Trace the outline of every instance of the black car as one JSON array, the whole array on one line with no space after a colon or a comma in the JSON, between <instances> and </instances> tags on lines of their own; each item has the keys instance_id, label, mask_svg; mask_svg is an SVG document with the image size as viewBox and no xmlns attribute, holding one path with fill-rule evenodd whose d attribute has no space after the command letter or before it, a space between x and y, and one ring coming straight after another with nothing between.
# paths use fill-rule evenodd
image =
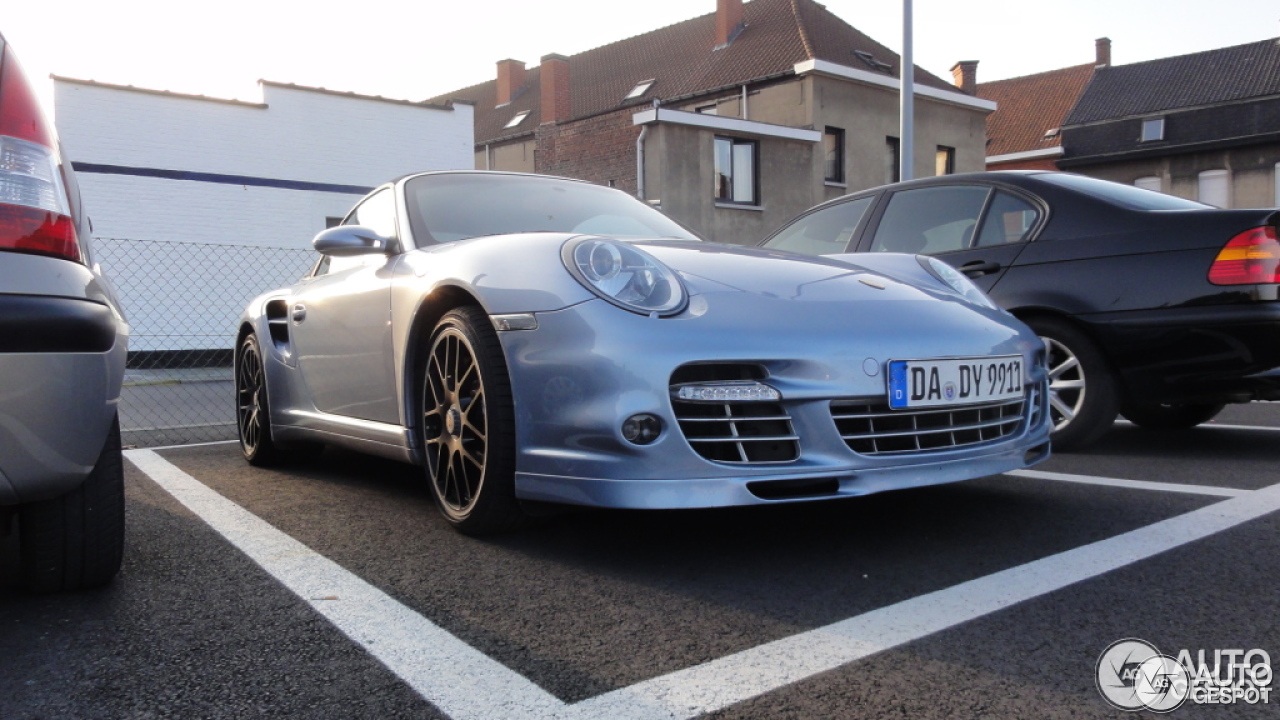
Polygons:
<instances>
[{"instance_id":1,"label":"black car","mask_svg":"<svg viewBox=\"0 0 1280 720\"><path fill-rule=\"evenodd\" d=\"M1213 418L1228 403L1280 399L1280 244L1277 239L1280 210L1225 210L1139 188L1069 173L1041 171L1009 171L942 176L899 183L841 197L810 209L763 241L765 247L810 254L899 252L935 255L965 273L996 302L1035 329L1049 347L1055 450L1079 449L1099 438L1120 414L1140 426L1167 429L1190 427Z\"/></svg>"}]
</instances>

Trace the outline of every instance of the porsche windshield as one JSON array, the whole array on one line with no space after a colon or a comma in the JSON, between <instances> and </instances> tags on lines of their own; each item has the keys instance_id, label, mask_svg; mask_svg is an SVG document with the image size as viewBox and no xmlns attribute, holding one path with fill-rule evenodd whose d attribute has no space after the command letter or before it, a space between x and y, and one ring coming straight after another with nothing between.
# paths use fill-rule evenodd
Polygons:
<instances>
[{"instance_id":1,"label":"porsche windshield","mask_svg":"<svg viewBox=\"0 0 1280 720\"><path fill-rule=\"evenodd\" d=\"M408 215L417 244L444 243L475 237L526 232L563 232L627 238L673 238L696 241L700 239L660 212L620 191L583 182L548 177L478 173L444 173L414 177L406 183L405 193Z\"/></svg>"}]
</instances>

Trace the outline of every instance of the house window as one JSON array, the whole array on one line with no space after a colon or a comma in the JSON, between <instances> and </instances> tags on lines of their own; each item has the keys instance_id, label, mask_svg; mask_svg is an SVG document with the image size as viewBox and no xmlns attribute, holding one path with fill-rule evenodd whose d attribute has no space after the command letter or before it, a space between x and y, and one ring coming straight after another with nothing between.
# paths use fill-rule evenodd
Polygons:
<instances>
[{"instance_id":1,"label":"house window","mask_svg":"<svg viewBox=\"0 0 1280 720\"><path fill-rule=\"evenodd\" d=\"M1135 179L1134 184L1136 187L1157 192L1162 192L1162 182L1159 176L1145 176Z\"/></svg>"},{"instance_id":2,"label":"house window","mask_svg":"<svg viewBox=\"0 0 1280 720\"><path fill-rule=\"evenodd\" d=\"M638 98L644 95L655 82L654 78L640 82L635 85L629 93L625 96L624 100L630 100Z\"/></svg>"},{"instance_id":3,"label":"house window","mask_svg":"<svg viewBox=\"0 0 1280 720\"><path fill-rule=\"evenodd\" d=\"M758 205L759 201L757 192L758 142L718 136L715 139L715 197L717 201L747 205Z\"/></svg>"},{"instance_id":4,"label":"house window","mask_svg":"<svg viewBox=\"0 0 1280 720\"><path fill-rule=\"evenodd\" d=\"M343 218L334 216L326 216L325 221L325 228L327 229L335 227L341 225Z\"/></svg>"},{"instance_id":5,"label":"house window","mask_svg":"<svg viewBox=\"0 0 1280 720\"><path fill-rule=\"evenodd\" d=\"M1202 203L1221 208L1230 208L1230 177L1228 171L1220 169L1201 172L1198 177L1198 199Z\"/></svg>"},{"instance_id":6,"label":"house window","mask_svg":"<svg viewBox=\"0 0 1280 720\"><path fill-rule=\"evenodd\" d=\"M936 167L936 175L947 175L955 173L955 148L939 145L936 149L935 161Z\"/></svg>"},{"instance_id":7,"label":"house window","mask_svg":"<svg viewBox=\"0 0 1280 720\"><path fill-rule=\"evenodd\" d=\"M898 137L886 137L885 162L885 183L892 183L897 182L901 179L900 170L900 142Z\"/></svg>"},{"instance_id":8,"label":"house window","mask_svg":"<svg viewBox=\"0 0 1280 720\"><path fill-rule=\"evenodd\" d=\"M1141 142L1159 141L1164 139L1165 122L1165 118L1154 118L1144 120L1142 124L1141 138Z\"/></svg>"},{"instance_id":9,"label":"house window","mask_svg":"<svg viewBox=\"0 0 1280 720\"><path fill-rule=\"evenodd\" d=\"M718 105L714 103L701 106L695 108L696 112L701 114L714 115L718 115Z\"/></svg>"},{"instance_id":10,"label":"house window","mask_svg":"<svg viewBox=\"0 0 1280 720\"><path fill-rule=\"evenodd\" d=\"M841 183L845 182L844 161L844 130L839 128L826 127L823 136L824 164L824 181L835 183Z\"/></svg>"},{"instance_id":11,"label":"house window","mask_svg":"<svg viewBox=\"0 0 1280 720\"><path fill-rule=\"evenodd\" d=\"M509 129L517 126L529 115L530 111L523 111L516 114L504 127L504 129Z\"/></svg>"}]
</instances>

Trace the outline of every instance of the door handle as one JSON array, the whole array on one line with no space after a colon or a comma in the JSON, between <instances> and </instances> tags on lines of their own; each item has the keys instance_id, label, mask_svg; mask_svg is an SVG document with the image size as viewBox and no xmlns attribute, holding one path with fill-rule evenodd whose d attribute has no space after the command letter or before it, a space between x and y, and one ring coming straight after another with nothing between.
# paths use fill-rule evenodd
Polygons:
<instances>
[{"instance_id":1,"label":"door handle","mask_svg":"<svg viewBox=\"0 0 1280 720\"><path fill-rule=\"evenodd\" d=\"M306 315L306 308L302 303L298 303L293 306L291 315L294 322L299 323L305 319Z\"/></svg>"},{"instance_id":2,"label":"door handle","mask_svg":"<svg viewBox=\"0 0 1280 720\"><path fill-rule=\"evenodd\" d=\"M967 276L971 278L976 278L999 271L1002 267L1000 263L992 261L974 261L960 266L959 270Z\"/></svg>"}]
</instances>

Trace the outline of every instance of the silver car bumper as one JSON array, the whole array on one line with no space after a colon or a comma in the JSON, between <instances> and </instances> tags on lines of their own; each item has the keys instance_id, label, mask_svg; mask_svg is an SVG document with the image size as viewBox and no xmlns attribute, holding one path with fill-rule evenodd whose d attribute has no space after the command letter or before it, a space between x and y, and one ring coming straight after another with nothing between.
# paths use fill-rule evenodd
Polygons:
<instances>
[{"instance_id":1,"label":"silver car bumper","mask_svg":"<svg viewBox=\"0 0 1280 720\"><path fill-rule=\"evenodd\" d=\"M885 317L833 318L799 313L791 323L769 322L767 327L784 329L766 335L755 329L760 318L777 314L778 302L738 295L733 303L711 302L680 319L648 319L594 300L559 312L538 314L538 329L500 332L515 390L518 447L516 493L522 499L629 508L693 508L830 498L965 480L1030 466L1048 457L1047 382L1038 338L996 312L975 315L970 307L951 315L942 307L906 332L894 330ZM913 452L857 452L838 422L835 403L882 401L887 391L883 369L887 360L958 356L1021 355L1027 369L1025 402L1000 437ZM692 442L669 390L673 373L682 365L711 362L755 364L767 369L766 384L782 393L779 407L795 445L794 453L780 460L775 454L722 461ZM650 445L634 445L622 437L623 420L641 412L661 418L662 432Z\"/></svg>"}]
</instances>

